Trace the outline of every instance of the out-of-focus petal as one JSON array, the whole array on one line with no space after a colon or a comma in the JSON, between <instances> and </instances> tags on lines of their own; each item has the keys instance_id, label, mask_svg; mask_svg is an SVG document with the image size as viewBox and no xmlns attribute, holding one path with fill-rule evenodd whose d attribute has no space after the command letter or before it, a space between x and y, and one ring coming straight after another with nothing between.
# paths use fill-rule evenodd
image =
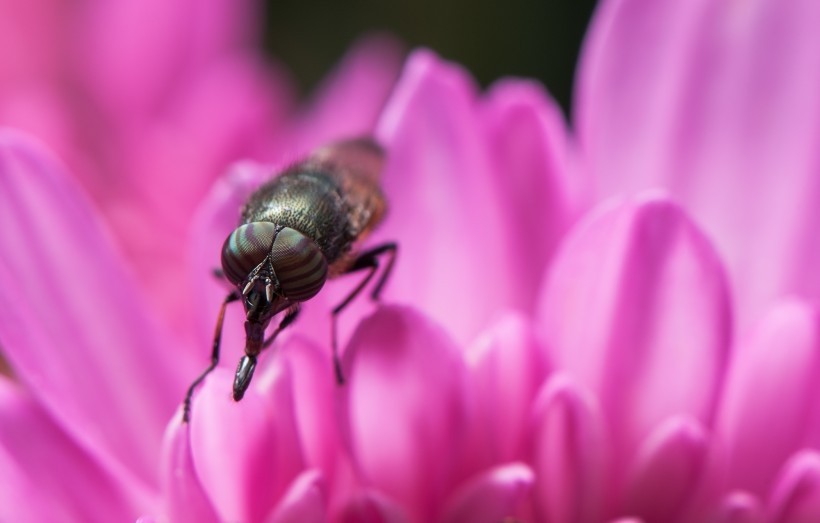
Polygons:
<instances>
[{"instance_id":1,"label":"out-of-focus petal","mask_svg":"<svg viewBox=\"0 0 820 523\"><path fill-rule=\"evenodd\" d=\"M402 50L400 44L387 34L367 36L355 44L346 54L320 87L302 120L301 127L296 130L297 139L292 144L295 151L305 153L327 142L364 134L372 134L378 118L398 77L402 61Z\"/></svg>"},{"instance_id":2,"label":"out-of-focus petal","mask_svg":"<svg viewBox=\"0 0 820 523\"><path fill-rule=\"evenodd\" d=\"M797 299L780 303L769 312L735 352L729 370L718 418L716 431L725 450L728 487L744 489L759 496L766 495L778 470L792 452L808 442L809 436L817 436L820 429L820 411L816 399L817 386L820 381L820 318L813 308Z\"/></svg>"},{"instance_id":3,"label":"out-of-focus petal","mask_svg":"<svg viewBox=\"0 0 820 523\"><path fill-rule=\"evenodd\" d=\"M715 523L764 523L763 509L758 499L751 494L740 491L732 491L724 500L714 520Z\"/></svg>"},{"instance_id":4,"label":"out-of-focus petal","mask_svg":"<svg viewBox=\"0 0 820 523\"><path fill-rule=\"evenodd\" d=\"M446 507L440 520L446 523L496 523L518 512L518 507L530 492L534 479L533 471L521 462L497 467L471 480L460 488L453 494Z\"/></svg>"},{"instance_id":5,"label":"out-of-focus petal","mask_svg":"<svg viewBox=\"0 0 820 523\"><path fill-rule=\"evenodd\" d=\"M511 281L507 281L506 275L498 275L505 285L515 285L516 301L512 304L528 312L533 309L537 296L535 282L540 282L547 264L568 227L585 205L590 187L584 173L576 168L563 115L560 109L539 84L529 81L506 79L492 86L480 108L495 173L493 195L502 204L505 232L503 248L511 259Z\"/></svg>"},{"instance_id":6,"label":"out-of-focus petal","mask_svg":"<svg viewBox=\"0 0 820 523\"><path fill-rule=\"evenodd\" d=\"M709 447L709 439L703 426L696 420L686 417L677 417L664 422L649 436L640 449L635 464L630 472L624 499L623 513L638 515L647 521L668 522L681 521L684 514L691 510L691 503L699 493L706 470Z\"/></svg>"},{"instance_id":7,"label":"out-of-focus petal","mask_svg":"<svg viewBox=\"0 0 820 523\"><path fill-rule=\"evenodd\" d=\"M194 399L191 420L191 451L196 469L204 488L223 521L262 522L304 465L294 417L291 376L287 369L274 362L265 369L259 369L255 380L241 402L234 402L231 397L233 373L221 368L215 370L204 382Z\"/></svg>"},{"instance_id":8,"label":"out-of-focus petal","mask_svg":"<svg viewBox=\"0 0 820 523\"><path fill-rule=\"evenodd\" d=\"M409 523L409 519L402 509L391 499L375 491L365 491L356 494L346 501L337 519L341 523Z\"/></svg>"},{"instance_id":9,"label":"out-of-focus petal","mask_svg":"<svg viewBox=\"0 0 820 523\"><path fill-rule=\"evenodd\" d=\"M321 523L326 521L326 504L322 474L316 470L308 470L297 476L272 515L267 519L265 523Z\"/></svg>"},{"instance_id":10,"label":"out-of-focus petal","mask_svg":"<svg viewBox=\"0 0 820 523\"><path fill-rule=\"evenodd\" d=\"M546 352L537 339L529 319L520 314L511 314L504 317L478 338L467 354L470 371L470 386L474 417L469 435L474 447L468 465L473 473L477 467L482 469L494 464L524 459L528 448L532 407L536 396L548 372Z\"/></svg>"},{"instance_id":11,"label":"out-of-focus petal","mask_svg":"<svg viewBox=\"0 0 820 523\"><path fill-rule=\"evenodd\" d=\"M461 444L466 434L465 369L459 350L439 328L415 311L403 307L385 306L361 323L344 355L344 363L348 378L344 391L348 427L351 451L364 485L374 485L401 504L412 516L413 520L428 521L440 508L459 461Z\"/></svg>"},{"instance_id":12,"label":"out-of-focus petal","mask_svg":"<svg viewBox=\"0 0 820 523\"><path fill-rule=\"evenodd\" d=\"M820 3L809 0L755 0L742 2L625 0L602 3L584 47L577 87L577 125L581 145L604 194L661 186L668 188L706 229L729 268L742 327L761 313L772 299L789 292L812 298L820 297L820 242L815 241L820 212L817 171L820 159L816 144L820 126L820 55L816 51L820 45Z\"/></svg>"},{"instance_id":13,"label":"out-of-focus petal","mask_svg":"<svg viewBox=\"0 0 820 523\"><path fill-rule=\"evenodd\" d=\"M725 364L731 328L727 290L721 264L707 240L678 207L664 198L648 195L602 207L573 229L555 259L542 295L539 323L557 369L565 369L601 399L602 410L609 420L619 460L628 459L642 439L659 423L674 415L688 413L705 425L710 424Z\"/></svg>"},{"instance_id":14,"label":"out-of-focus petal","mask_svg":"<svg viewBox=\"0 0 820 523\"><path fill-rule=\"evenodd\" d=\"M798 453L785 464L776 482L770 501L768 511L768 520L772 523L814 523L820 520L820 455L815 451L803 451Z\"/></svg>"},{"instance_id":15,"label":"out-of-focus petal","mask_svg":"<svg viewBox=\"0 0 820 523\"><path fill-rule=\"evenodd\" d=\"M196 469L191 449L190 425L181 423L179 417L174 417L171 422L166 433L163 452L162 467L162 486L164 513L170 521L177 523L218 523L220 519L203 486Z\"/></svg>"},{"instance_id":16,"label":"out-of-focus petal","mask_svg":"<svg viewBox=\"0 0 820 523\"><path fill-rule=\"evenodd\" d=\"M534 443L533 467L536 477L534 492L535 507L543 520L550 521L595 521L599 519L604 508L604 492L606 480L606 469L602 422L597 408L587 394L576 386L568 376L558 374L545 383L535 406L533 433Z\"/></svg>"},{"instance_id":17,"label":"out-of-focus petal","mask_svg":"<svg viewBox=\"0 0 820 523\"><path fill-rule=\"evenodd\" d=\"M122 467L107 467L73 441L27 393L0 375L0 485L0 521L31 523L47 521L126 521L135 519L139 511L155 502L154 493Z\"/></svg>"},{"instance_id":18,"label":"out-of-focus petal","mask_svg":"<svg viewBox=\"0 0 820 523\"><path fill-rule=\"evenodd\" d=\"M14 370L51 415L85 448L92 449L103 460L117 459L149 484L156 481L155 457L159 452L164 426L182 395L190 361L172 347L168 338L152 321L145 302L87 201L62 168L45 150L15 132L4 130L0 132L0 339L4 353Z\"/></svg>"},{"instance_id":19,"label":"out-of-focus petal","mask_svg":"<svg viewBox=\"0 0 820 523\"><path fill-rule=\"evenodd\" d=\"M432 317L447 318L447 329L462 343L467 343L491 321L495 310L524 302L519 294L517 268L508 246L510 233L501 204L495 193L496 181L490 151L483 132L484 125L477 110L476 86L466 72L426 51L418 51L411 56L379 123L376 135L389 151L384 179L385 192L390 198L390 209L383 228L373 236L401 240L399 258L385 295L420 306ZM411 253L413 264L403 261L402 252ZM533 282L527 282L531 293Z\"/></svg>"}]
</instances>

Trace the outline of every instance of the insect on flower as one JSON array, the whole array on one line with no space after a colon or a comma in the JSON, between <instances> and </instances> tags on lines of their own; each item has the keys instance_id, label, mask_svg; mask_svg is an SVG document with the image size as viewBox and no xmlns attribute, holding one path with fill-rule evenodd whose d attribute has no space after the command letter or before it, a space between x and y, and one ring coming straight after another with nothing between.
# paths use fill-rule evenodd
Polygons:
<instances>
[{"instance_id":1,"label":"insect on flower","mask_svg":"<svg viewBox=\"0 0 820 523\"><path fill-rule=\"evenodd\" d=\"M371 293L372 300L378 299L393 266L397 245L390 241L359 253L354 249L382 219L386 209L386 202L378 183L384 160L384 150L370 138L360 138L332 144L317 150L306 159L293 165L252 193L242 208L240 224L224 242L221 255L222 273L236 287L224 300L220 308L213 341L211 364L191 385L184 400L183 421L189 421L192 394L196 387L219 363L221 336L226 305L242 299L246 314L245 328L246 336L245 353L238 365L233 386L233 400L241 400L251 381L259 353L271 344L280 332L296 320L301 304L318 294L328 278L359 271L368 271L358 285L332 311L331 337L333 362L337 382L342 385L344 378L337 348L336 317L367 285L377 272L381 257L387 256L386 263ZM273 317L284 312L278 325L266 339L265 332Z\"/></svg>"}]
</instances>

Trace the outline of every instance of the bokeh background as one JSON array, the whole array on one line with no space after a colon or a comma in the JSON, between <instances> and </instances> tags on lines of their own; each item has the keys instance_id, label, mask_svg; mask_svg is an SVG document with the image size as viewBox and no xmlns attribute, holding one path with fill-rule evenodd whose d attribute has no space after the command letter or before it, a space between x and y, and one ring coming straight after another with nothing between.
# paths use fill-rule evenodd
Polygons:
<instances>
[{"instance_id":1,"label":"bokeh background","mask_svg":"<svg viewBox=\"0 0 820 523\"><path fill-rule=\"evenodd\" d=\"M267 0L264 13L266 30L264 43L266 50L288 64L302 93L308 93L358 36L375 31L383 31L399 37L408 48L423 46L430 47L445 58L461 63L485 86L504 76L533 77L543 82L567 113L571 103L571 90L579 48L595 4L593 0L512 0L504 2L496 0L418 0L407 2L384 0L359 0L333 1Z\"/></svg>"}]
</instances>

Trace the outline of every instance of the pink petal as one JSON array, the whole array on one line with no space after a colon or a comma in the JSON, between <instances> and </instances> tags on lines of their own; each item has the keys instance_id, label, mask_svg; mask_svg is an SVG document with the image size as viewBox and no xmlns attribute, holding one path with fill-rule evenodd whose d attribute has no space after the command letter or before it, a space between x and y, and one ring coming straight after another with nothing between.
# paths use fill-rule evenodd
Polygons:
<instances>
[{"instance_id":1,"label":"pink petal","mask_svg":"<svg viewBox=\"0 0 820 523\"><path fill-rule=\"evenodd\" d=\"M347 500L337 519L340 523L409 523L409 519L401 508L394 501L375 491L364 491L355 495Z\"/></svg>"},{"instance_id":2,"label":"pink petal","mask_svg":"<svg viewBox=\"0 0 820 523\"><path fill-rule=\"evenodd\" d=\"M601 417L591 398L565 375L555 375L547 382L538 398L534 412L534 452L533 467L536 477L534 496L536 508L542 519L549 521L573 521L584 522L597 521L603 509L606 475Z\"/></svg>"},{"instance_id":3,"label":"pink petal","mask_svg":"<svg viewBox=\"0 0 820 523\"><path fill-rule=\"evenodd\" d=\"M624 0L602 3L583 51L577 95L577 127L589 165L599 181L604 194L660 186L668 188L713 238L732 275L741 327L757 316L774 297L791 292L810 298L820 297L820 249L814 226L820 219L820 207L817 203L817 137L820 126L820 55L816 51L820 45L820 3L803 0L758 0L742 2Z\"/></svg>"},{"instance_id":4,"label":"pink petal","mask_svg":"<svg viewBox=\"0 0 820 523\"><path fill-rule=\"evenodd\" d=\"M516 277L506 285L514 285L518 298L515 305L528 311L533 310L537 296L533 283L541 281L545 269L563 235L585 205L590 187L584 173L574 167L574 152L570 146L566 124L560 108L543 89L541 85L534 82L506 79L493 85L482 104L481 110L495 172L493 196L501 201L506 232L503 241L513 264L511 269Z\"/></svg>"},{"instance_id":5,"label":"pink petal","mask_svg":"<svg viewBox=\"0 0 820 523\"><path fill-rule=\"evenodd\" d=\"M817 384L820 380L820 318L813 308L797 300L783 302L774 307L742 343L736 352L730 367L717 425L717 432L725 447L728 487L742 488L760 496L766 495L778 470L787 457L798 448L807 443L810 435L818 437L820 429L820 413L816 399Z\"/></svg>"},{"instance_id":6,"label":"pink petal","mask_svg":"<svg viewBox=\"0 0 820 523\"><path fill-rule=\"evenodd\" d=\"M662 424L649 436L642 446L630 474L626 492L624 513L635 514L648 521L660 521L669 522L682 520L682 515L691 510L691 504L703 484L709 449L709 440L704 428L695 420L687 417L673 418Z\"/></svg>"},{"instance_id":7,"label":"pink petal","mask_svg":"<svg viewBox=\"0 0 820 523\"><path fill-rule=\"evenodd\" d=\"M440 60L429 51L420 51L412 55L380 121L376 134L389 151L383 185L390 201L390 210L384 225L374 236L401 240L401 251L386 294L425 309L432 317L447 318L447 328L461 343L467 343L491 321L496 310L528 302L522 294L516 269L520 266L507 244L513 243L502 203L495 194L504 173L496 173L490 145L483 132L484 123L479 112L475 86L464 70ZM413 264L406 261L402 253L411 253ZM527 291L531 296L533 282L527 282Z\"/></svg>"},{"instance_id":8,"label":"pink petal","mask_svg":"<svg viewBox=\"0 0 820 523\"><path fill-rule=\"evenodd\" d=\"M4 353L19 377L70 435L104 461L117 460L148 483L156 483L155 457L159 452L163 429L176 404L181 400L191 363L170 342L169 337L156 327L140 294L87 201L59 164L37 145L11 131L0 131L0 253L0 332Z\"/></svg>"},{"instance_id":9,"label":"pink petal","mask_svg":"<svg viewBox=\"0 0 820 523\"><path fill-rule=\"evenodd\" d=\"M820 455L814 451L802 451L790 459L786 464L777 481L773 491L769 506L769 520L773 523L812 523L820 521Z\"/></svg>"},{"instance_id":10,"label":"pink petal","mask_svg":"<svg viewBox=\"0 0 820 523\"><path fill-rule=\"evenodd\" d=\"M319 523L327 521L326 517L324 488L321 473L315 470L308 470L299 475L293 482L274 512L265 522L270 523Z\"/></svg>"},{"instance_id":11,"label":"pink petal","mask_svg":"<svg viewBox=\"0 0 820 523\"><path fill-rule=\"evenodd\" d=\"M0 376L0 485L0 521L28 522L59 521L124 521L136 519L137 512L154 503L153 493L127 470L115 465L109 467L79 445L19 386Z\"/></svg>"},{"instance_id":12,"label":"pink petal","mask_svg":"<svg viewBox=\"0 0 820 523\"><path fill-rule=\"evenodd\" d=\"M750 494L740 491L736 491L727 495L715 519L715 523L764 523L764 518L762 509L760 503L757 498Z\"/></svg>"},{"instance_id":13,"label":"pink petal","mask_svg":"<svg viewBox=\"0 0 820 523\"><path fill-rule=\"evenodd\" d=\"M496 523L513 514L517 513L518 507L527 496L533 483L534 478L532 470L524 464L516 463L495 468L471 480L456 491L450 499L441 520L447 523Z\"/></svg>"},{"instance_id":14,"label":"pink petal","mask_svg":"<svg viewBox=\"0 0 820 523\"><path fill-rule=\"evenodd\" d=\"M437 326L413 310L394 306L383 307L361 323L344 355L344 363L349 381L343 391L346 396L347 421L352 454L365 485L374 485L403 505L415 520L428 520L439 509L460 457L459 449L465 435L466 421L465 388L465 370L458 349Z\"/></svg>"},{"instance_id":15,"label":"pink petal","mask_svg":"<svg viewBox=\"0 0 820 523\"><path fill-rule=\"evenodd\" d=\"M677 414L688 414L707 426L710 422L726 356L731 328L726 284L721 264L707 240L676 205L657 195L644 195L638 198L603 206L572 230L553 264L543 293L539 317L544 339L554 354L556 367L565 370L602 400L602 409L611 425L619 459L627 458L658 423Z\"/></svg>"},{"instance_id":16,"label":"pink petal","mask_svg":"<svg viewBox=\"0 0 820 523\"><path fill-rule=\"evenodd\" d=\"M398 77L402 59L402 49L399 43L387 35L372 35L359 41L349 50L336 67L323 82L307 112L303 115L301 127L297 132L298 138L293 145L296 149L305 153L328 142L352 136L372 133L378 118Z\"/></svg>"},{"instance_id":17,"label":"pink petal","mask_svg":"<svg viewBox=\"0 0 820 523\"><path fill-rule=\"evenodd\" d=\"M470 349L467 355L470 368L470 382L475 414L470 434L475 446L474 455L470 460L471 471L498 463L502 463L525 458L529 443L528 439L533 405L536 395L548 373L545 350L536 338L530 321L522 315L510 314L488 328Z\"/></svg>"},{"instance_id":18,"label":"pink petal","mask_svg":"<svg viewBox=\"0 0 820 523\"><path fill-rule=\"evenodd\" d=\"M191 451L194 463L204 489L214 504L222 520L250 522L261 521L271 512L279 498L303 466L293 409L292 385L290 373L277 365L267 369L258 369L256 378L242 402L234 402L231 397L233 373L223 369L216 369L204 382L193 403L191 422Z\"/></svg>"},{"instance_id":19,"label":"pink petal","mask_svg":"<svg viewBox=\"0 0 820 523\"><path fill-rule=\"evenodd\" d=\"M162 466L163 471L162 486L164 509L169 520L178 523L216 523L220 520L196 470L191 448L190 425L180 423L178 416L170 422L166 435Z\"/></svg>"}]
</instances>

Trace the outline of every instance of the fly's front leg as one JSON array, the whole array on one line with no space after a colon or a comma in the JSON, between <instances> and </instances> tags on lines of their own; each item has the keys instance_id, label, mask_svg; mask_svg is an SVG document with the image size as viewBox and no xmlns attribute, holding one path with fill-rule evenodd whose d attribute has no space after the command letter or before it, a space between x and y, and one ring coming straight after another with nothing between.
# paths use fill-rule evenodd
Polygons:
<instances>
[{"instance_id":1,"label":"fly's front leg","mask_svg":"<svg viewBox=\"0 0 820 523\"><path fill-rule=\"evenodd\" d=\"M192 383L187 392L184 400L183 417L183 423L187 423L190 419L191 400L194 390L203 380L217 365L219 361L222 330L224 321L225 311L228 304L239 299L239 294L234 290L224 299L219 311L212 347L211 363L209 367Z\"/></svg>"},{"instance_id":2,"label":"fly's front leg","mask_svg":"<svg viewBox=\"0 0 820 523\"><path fill-rule=\"evenodd\" d=\"M273 343L279 333L290 325L296 320L300 312L300 304L297 303L289 308L278 326L264 342L262 348L266 348Z\"/></svg>"},{"instance_id":3,"label":"fly's front leg","mask_svg":"<svg viewBox=\"0 0 820 523\"><path fill-rule=\"evenodd\" d=\"M389 276L392 272L398 245L394 242L389 242L373 248L360 254L343 274L347 274L367 269L368 273L343 301L332 310L332 356L337 383L341 385L345 381L338 350L337 335L337 317L361 292L368 284L378 270L381 257L388 256L386 264L371 293L371 299L378 301Z\"/></svg>"}]
</instances>

